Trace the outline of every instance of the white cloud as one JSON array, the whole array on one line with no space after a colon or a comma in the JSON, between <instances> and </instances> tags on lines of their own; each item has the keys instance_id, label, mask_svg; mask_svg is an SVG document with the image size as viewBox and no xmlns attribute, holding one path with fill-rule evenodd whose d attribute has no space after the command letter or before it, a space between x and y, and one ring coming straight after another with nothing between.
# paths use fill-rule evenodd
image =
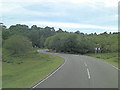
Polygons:
<instances>
[{"instance_id":1,"label":"white cloud","mask_svg":"<svg viewBox=\"0 0 120 90\"><path fill-rule=\"evenodd\" d=\"M42 3L47 3L45 2L54 3L59 3L57 4L61 3L65 3L66 2L76 4L84 4L82 3L87 4L85 3L94 4L99 4L100 3L106 6L107 7L117 7L118 5L118 1L120 0L4 0L0 1L1 2L5 3L6 2L13 3L14 2L18 2L31 3L37 2Z\"/></svg>"},{"instance_id":2,"label":"white cloud","mask_svg":"<svg viewBox=\"0 0 120 90\"><path fill-rule=\"evenodd\" d=\"M6 13L10 13L17 12L16 10L22 8L22 6L13 4L5 3L6 4L2 4L2 6L1 10L0 10L2 14Z\"/></svg>"},{"instance_id":3,"label":"white cloud","mask_svg":"<svg viewBox=\"0 0 120 90\"><path fill-rule=\"evenodd\" d=\"M36 12L31 10L27 10L24 8L25 6L34 5L36 3L42 3L43 5L46 4L50 4L54 5L51 7L55 9L55 8L59 9L62 8L63 12L65 10L63 9L69 8L73 8L77 7L75 8L80 8L81 5L85 5L87 4L93 8L99 8L98 6L99 4L105 7L115 7L119 6L116 4L118 4L118 0L1 0L2 8L0 8L0 13L5 14L7 14L11 12L13 13L17 13L18 11L21 12L19 11L26 13L32 13L36 15L42 15L43 13L38 11ZM44 15L50 14L51 15L65 15L65 13L61 12L60 13L58 9L58 12L54 13L56 12L47 13L43 12L45 13ZM70 5L74 4L75 5L72 5L76 7L69 6L69 3L71 3ZM68 2L68 6L66 5ZM59 8L59 4L61 7Z\"/></svg>"},{"instance_id":4,"label":"white cloud","mask_svg":"<svg viewBox=\"0 0 120 90\"><path fill-rule=\"evenodd\" d=\"M2 16L2 12L1 14L2 8L2 4L0 2L0 17Z\"/></svg>"},{"instance_id":5,"label":"white cloud","mask_svg":"<svg viewBox=\"0 0 120 90\"><path fill-rule=\"evenodd\" d=\"M60 11L56 12L50 12L46 11L42 12L43 11L38 11L30 10L23 7L25 7L31 5L32 3L22 5L22 3L18 3L14 2L15 3L3 3L1 7L3 8L0 8L0 13L2 13L4 15L8 14L11 15L11 14L18 15L24 14L25 15L33 15L37 16L35 15L40 16L49 16L47 15L51 16L49 15L56 16L65 16L66 15L65 12L58 12Z\"/></svg>"},{"instance_id":6,"label":"white cloud","mask_svg":"<svg viewBox=\"0 0 120 90\"><path fill-rule=\"evenodd\" d=\"M7 14L9 18L9 14L13 15L14 16L18 16L22 14L26 17L29 15L40 16L45 16L50 15L55 16L53 15L58 16L68 16L66 15L67 10L66 8L69 8L69 10L73 8L78 9L83 5L84 6L88 5L92 7L93 8L101 9L103 6L102 10L104 8L115 8L115 11L118 4L118 0L2 0L1 2L0 0L0 4L2 4L2 8L0 8L0 13L2 13L2 14L7 16ZM31 22L27 21L29 22L24 22L24 24L28 24L32 25L32 24L53 26L53 27L68 28L79 28L90 29L88 28L93 29L97 29L108 30L108 29L112 31L116 31L118 30L117 27L108 26L108 27L103 26L99 26L87 24L71 23L55 22L49 22L43 21L45 22L35 21L29 21ZM49 5L48 7L49 4L52 9L56 9L58 11L53 12L47 11L36 11L29 9L31 8L27 9L24 7L28 6L27 7L36 5L36 3L39 4L46 5L49 9ZM105 20L110 20L116 18L117 14L116 16L112 17L108 19L108 18ZM101 17L98 17L98 20L96 20L96 15L95 18L95 22L100 20L100 19L104 17L105 16ZM99 10L96 10L96 12L99 12ZM99 8L99 4L101 6L101 7L100 6ZM8 22L11 24L13 23ZM89 21L92 22L92 20ZM16 22L18 21L13 21ZM64 10L65 8L66 10ZM109 17L108 15L107 17ZM21 23L23 23L22 21ZM61 12L62 11L64 12Z\"/></svg>"},{"instance_id":7,"label":"white cloud","mask_svg":"<svg viewBox=\"0 0 120 90\"><path fill-rule=\"evenodd\" d=\"M50 2L53 3L59 3L57 4L61 3L65 3L66 2L76 4L84 4L82 3L86 4L87 3L92 4L96 4L101 3L107 7L117 7L118 5L118 1L120 0L4 0L0 1L1 2L11 2L9 3L15 2L19 2L32 3L36 2L43 3L49 2L50 4Z\"/></svg>"},{"instance_id":8,"label":"white cloud","mask_svg":"<svg viewBox=\"0 0 120 90\"><path fill-rule=\"evenodd\" d=\"M107 7L118 7L118 4L119 0L105 0L104 3L106 6Z\"/></svg>"}]
</instances>

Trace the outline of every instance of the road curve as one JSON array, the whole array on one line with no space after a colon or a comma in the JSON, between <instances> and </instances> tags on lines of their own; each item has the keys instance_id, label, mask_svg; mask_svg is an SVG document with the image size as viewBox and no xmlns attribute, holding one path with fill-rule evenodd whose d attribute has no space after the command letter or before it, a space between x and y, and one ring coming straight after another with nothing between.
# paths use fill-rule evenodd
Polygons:
<instances>
[{"instance_id":1,"label":"road curve","mask_svg":"<svg viewBox=\"0 0 120 90\"><path fill-rule=\"evenodd\" d=\"M81 56L70 54L62 54L56 53L44 52L44 50L39 50L39 52L47 53L50 54L55 55L61 57L65 59L65 61L64 65L53 74L51 75L47 78L41 82L37 84L34 88L118 88L118 70L112 66L112 65L105 62L101 60L87 56Z\"/></svg>"}]
</instances>

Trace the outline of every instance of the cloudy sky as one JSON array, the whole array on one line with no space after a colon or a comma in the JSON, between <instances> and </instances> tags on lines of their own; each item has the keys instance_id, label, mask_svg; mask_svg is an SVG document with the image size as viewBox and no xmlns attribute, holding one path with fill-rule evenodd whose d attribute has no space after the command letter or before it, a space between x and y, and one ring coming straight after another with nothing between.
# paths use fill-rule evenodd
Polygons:
<instances>
[{"instance_id":1,"label":"cloudy sky","mask_svg":"<svg viewBox=\"0 0 120 90\"><path fill-rule=\"evenodd\" d=\"M70 31L74 31L78 30L85 33L93 33L95 32L100 33L105 31L110 32L114 32L118 31L117 26L118 28L118 0L1 0L0 3L0 13L3 13L0 15L0 19L1 17L3 23L8 27L11 25L16 24L25 24L30 26L32 25L36 25L40 27L50 26L51 27L55 27L56 31L58 28L62 28L64 30Z\"/></svg>"}]
</instances>

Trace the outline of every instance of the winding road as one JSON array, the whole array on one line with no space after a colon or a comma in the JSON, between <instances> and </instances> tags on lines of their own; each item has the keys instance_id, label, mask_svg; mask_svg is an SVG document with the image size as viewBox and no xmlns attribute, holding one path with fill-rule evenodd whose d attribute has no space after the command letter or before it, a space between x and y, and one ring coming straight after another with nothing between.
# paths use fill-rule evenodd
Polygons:
<instances>
[{"instance_id":1,"label":"winding road","mask_svg":"<svg viewBox=\"0 0 120 90\"><path fill-rule=\"evenodd\" d=\"M60 57L64 58L65 61L63 65L62 65L50 75L32 87L35 88L118 88L118 69L113 66L110 64L98 59L87 56L68 54L52 53L48 52L44 52L44 50L39 50L39 52L55 55Z\"/></svg>"}]
</instances>

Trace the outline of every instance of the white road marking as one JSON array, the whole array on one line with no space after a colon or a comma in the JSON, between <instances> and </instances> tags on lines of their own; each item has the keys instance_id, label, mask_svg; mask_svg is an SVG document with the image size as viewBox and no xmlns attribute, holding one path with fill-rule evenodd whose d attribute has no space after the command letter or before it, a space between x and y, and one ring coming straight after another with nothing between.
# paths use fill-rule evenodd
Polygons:
<instances>
[{"instance_id":1,"label":"white road marking","mask_svg":"<svg viewBox=\"0 0 120 90\"><path fill-rule=\"evenodd\" d=\"M90 80L90 73L88 68L87 69L88 77ZM84 63L87 68L87 65L85 61Z\"/></svg>"},{"instance_id":2,"label":"white road marking","mask_svg":"<svg viewBox=\"0 0 120 90\"><path fill-rule=\"evenodd\" d=\"M112 65L112 67L113 67L118 70L118 68L117 67Z\"/></svg>"},{"instance_id":3,"label":"white road marking","mask_svg":"<svg viewBox=\"0 0 120 90\"><path fill-rule=\"evenodd\" d=\"M114 68L118 70L120 70L119 68L107 62L103 61L102 62L109 64ZM87 56L85 57L89 57L91 56ZM95 59L99 60L98 58ZM92 56L92 58L93 58L93 57ZM102 60L100 60L100 61L101 61Z\"/></svg>"},{"instance_id":4,"label":"white road marking","mask_svg":"<svg viewBox=\"0 0 120 90\"><path fill-rule=\"evenodd\" d=\"M65 62L57 69L52 73L50 75L48 74L46 78L41 81L32 87L33 88L37 87L37 86L43 82L54 74L67 62L67 60L65 60Z\"/></svg>"},{"instance_id":5,"label":"white road marking","mask_svg":"<svg viewBox=\"0 0 120 90\"><path fill-rule=\"evenodd\" d=\"M103 62L109 64L110 65L114 68L118 70L120 70L119 68L107 62Z\"/></svg>"},{"instance_id":6,"label":"white road marking","mask_svg":"<svg viewBox=\"0 0 120 90\"><path fill-rule=\"evenodd\" d=\"M87 67L88 78L90 79L90 73Z\"/></svg>"},{"instance_id":7,"label":"white road marking","mask_svg":"<svg viewBox=\"0 0 120 90\"><path fill-rule=\"evenodd\" d=\"M87 65L85 61L84 63L87 68Z\"/></svg>"}]
</instances>

